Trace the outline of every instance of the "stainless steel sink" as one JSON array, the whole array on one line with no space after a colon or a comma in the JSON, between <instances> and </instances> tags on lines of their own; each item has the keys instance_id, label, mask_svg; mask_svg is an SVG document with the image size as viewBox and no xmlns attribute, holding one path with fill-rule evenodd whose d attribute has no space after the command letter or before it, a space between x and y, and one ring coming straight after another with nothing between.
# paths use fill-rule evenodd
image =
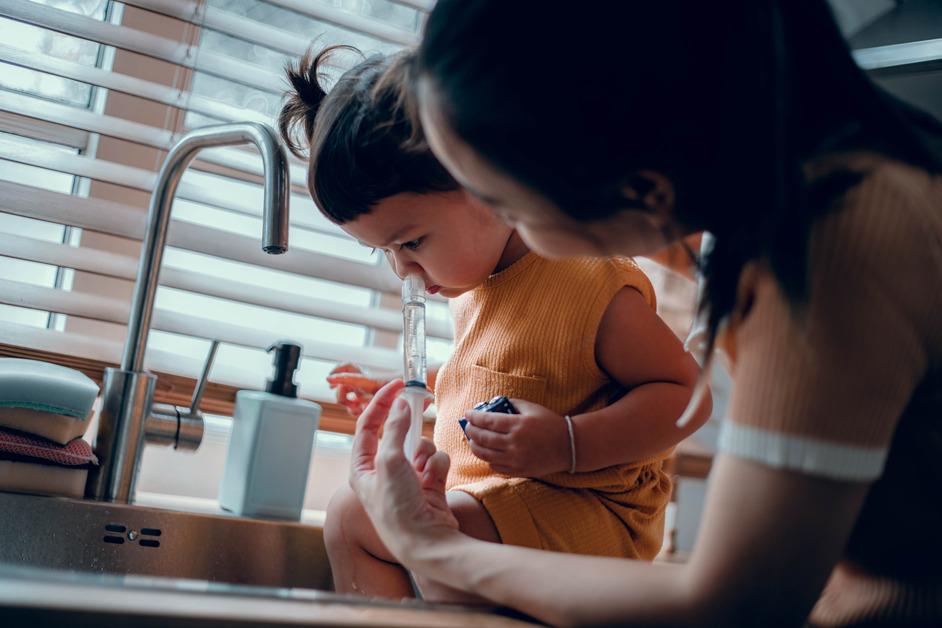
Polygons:
<instances>
[{"instance_id":1,"label":"stainless steel sink","mask_svg":"<svg viewBox=\"0 0 942 628\"><path fill-rule=\"evenodd\" d=\"M4 493L0 494L0 563L62 569L103 574L131 574L272 587L331 590L330 573L321 528L294 522L281 522L182 512L132 505Z\"/></svg>"},{"instance_id":2,"label":"stainless steel sink","mask_svg":"<svg viewBox=\"0 0 942 628\"><path fill-rule=\"evenodd\" d=\"M535 625L519 613L486 607L428 603L418 600L383 600L304 589L284 589L143 576L76 573L54 570L0 564L0 616L3 626L54 626L58 628L125 628L132 626L155 628L230 628L237 626L244 628L291 628L328 626L410 628L416 626L502 628L524 628Z\"/></svg>"}]
</instances>

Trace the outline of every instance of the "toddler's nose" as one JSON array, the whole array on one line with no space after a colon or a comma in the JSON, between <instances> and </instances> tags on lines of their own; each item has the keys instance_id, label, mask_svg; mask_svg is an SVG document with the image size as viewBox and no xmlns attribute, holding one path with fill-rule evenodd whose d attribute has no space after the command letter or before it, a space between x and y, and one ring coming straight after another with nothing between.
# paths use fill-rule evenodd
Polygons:
<instances>
[{"instance_id":1,"label":"toddler's nose","mask_svg":"<svg viewBox=\"0 0 942 628\"><path fill-rule=\"evenodd\" d=\"M417 274L424 277L424 272L420 265L412 261L406 259L402 256L394 252L389 252L388 257L393 270L400 280L404 279L408 274Z\"/></svg>"}]
</instances>

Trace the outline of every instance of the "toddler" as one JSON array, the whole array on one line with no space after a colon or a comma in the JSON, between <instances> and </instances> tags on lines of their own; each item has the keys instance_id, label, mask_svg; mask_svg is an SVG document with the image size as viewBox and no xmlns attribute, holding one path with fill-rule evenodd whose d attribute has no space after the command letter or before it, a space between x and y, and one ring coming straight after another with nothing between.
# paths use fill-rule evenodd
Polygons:
<instances>
[{"instance_id":1,"label":"toddler","mask_svg":"<svg viewBox=\"0 0 942 628\"><path fill-rule=\"evenodd\" d=\"M671 483L662 466L672 447L708 419L710 403L704 403L682 430L674 425L691 396L700 369L655 311L655 297L649 280L629 258L547 260L529 251L519 235L481 202L465 193L429 151L406 111L409 53L366 59L344 74L328 94L318 82L332 48L288 70L293 90L279 120L282 135L297 155L309 150L309 188L319 210L362 244L382 250L397 275L420 274L430 293L448 297L455 322L454 351L437 375L434 443L453 460L447 483L449 506L464 533L489 541L574 553L650 559L659 551ZM410 577L380 542L352 491L345 488L331 500L324 529L336 591L391 597L412 596ZM330 377L342 401L357 411L376 388L375 382L347 365ZM420 580L416 584L424 597L440 601L470 601L442 584ZM499 395L507 395L517 415L470 411L475 405ZM467 419L465 434L458 419Z\"/></svg>"}]
</instances>

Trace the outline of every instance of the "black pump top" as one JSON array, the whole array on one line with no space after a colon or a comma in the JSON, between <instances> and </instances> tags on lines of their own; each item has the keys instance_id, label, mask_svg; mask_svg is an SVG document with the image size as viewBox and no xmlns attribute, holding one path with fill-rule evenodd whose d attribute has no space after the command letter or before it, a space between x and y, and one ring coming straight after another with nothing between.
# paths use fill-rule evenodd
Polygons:
<instances>
[{"instance_id":1,"label":"black pump top","mask_svg":"<svg viewBox=\"0 0 942 628\"><path fill-rule=\"evenodd\" d=\"M289 341L280 341L267 348L268 352L275 351L274 364L275 370L273 379L267 381L266 392L293 398L297 398L297 386L294 382L294 374L298 367L303 347Z\"/></svg>"}]
</instances>

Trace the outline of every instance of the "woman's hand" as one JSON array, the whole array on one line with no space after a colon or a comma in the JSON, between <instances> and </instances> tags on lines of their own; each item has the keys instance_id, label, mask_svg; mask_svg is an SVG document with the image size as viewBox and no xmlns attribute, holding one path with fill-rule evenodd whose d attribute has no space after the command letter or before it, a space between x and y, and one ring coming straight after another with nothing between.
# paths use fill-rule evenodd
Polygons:
<instances>
[{"instance_id":1,"label":"woman's hand","mask_svg":"<svg viewBox=\"0 0 942 628\"><path fill-rule=\"evenodd\" d=\"M350 484L366 511L378 534L391 553L408 566L413 550L434 540L457 532L458 524L446 502L445 482L450 464L448 455L437 450L431 441L423 438L410 465L405 458L403 445L410 421L408 405L397 397L404 383L398 379L388 383L379 390L358 418L352 452ZM379 431L385 425L383 439L379 441Z\"/></svg>"},{"instance_id":2,"label":"woman's hand","mask_svg":"<svg viewBox=\"0 0 942 628\"><path fill-rule=\"evenodd\" d=\"M353 416L358 417L364 410L377 391L390 380L377 378L367 375L358 365L350 363L343 363L333 369L327 378L330 388L336 391L337 402L347 408Z\"/></svg>"},{"instance_id":3,"label":"woman's hand","mask_svg":"<svg viewBox=\"0 0 942 628\"><path fill-rule=\"evenodd\" d=\"M525 400L511 399L519 414L513 414L467 411L464 416L468 421L465 432L471 440L470 446L477 457L489 463L495 472L513 476L535 478L570 469L571 463L570 439L564 417L542 406Z\"/></svg>"}]
</instances>

